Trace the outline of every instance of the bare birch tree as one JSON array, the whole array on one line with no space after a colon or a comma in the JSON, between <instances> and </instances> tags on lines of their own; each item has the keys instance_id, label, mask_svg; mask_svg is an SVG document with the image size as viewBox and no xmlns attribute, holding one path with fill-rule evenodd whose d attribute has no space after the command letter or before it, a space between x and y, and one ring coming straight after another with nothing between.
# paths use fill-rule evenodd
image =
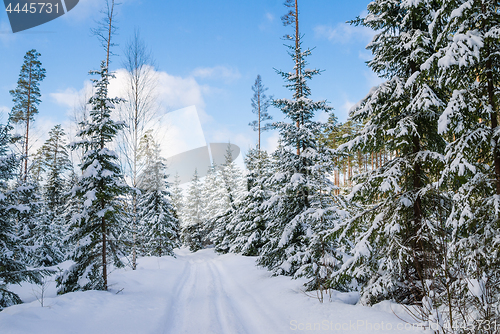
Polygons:
<instances>
[{"instance_id":1,"label":"bare birch tree","mask_svg":"<svg viewBox=\"0 0 500 334\"><path fill-rule=\"evenodd\" d=\"M119 141L120 151L123 157L124 171L130 186L133 188L131 202L132 232L133 236L132 255L132 268L136 270L137 244L137 203L138 192L137 188L138 180L138 176L145 165L140 157L139 146L140 141L148 129L148 125L156 115L157 107L157 95L155 90L157 78L154 59L137 29L124 50L125 58L123 65L126 70L126 75L125 98L127 102L119 109L119 119L127 125L122 133Z\"/></svg>"}]
</instances>

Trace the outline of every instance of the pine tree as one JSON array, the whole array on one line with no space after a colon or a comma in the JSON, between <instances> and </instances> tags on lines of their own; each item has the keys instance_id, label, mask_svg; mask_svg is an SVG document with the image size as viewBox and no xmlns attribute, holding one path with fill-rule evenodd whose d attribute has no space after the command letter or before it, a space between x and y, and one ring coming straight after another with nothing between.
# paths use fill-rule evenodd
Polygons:
<instances>
[{"instance_id":1,"label":"pine tree","mask_svg":"<svg viewBox=\"0 0 500 334\"><path fill-rule=\"evenodd\" d=\"M19 296L15 293L9 290L9 285L14 284L19 284L24 281L28 281L34 283L41 283L43 272L36 270L28 270L26 264L20 256L22 246L19 239L16 235L15 227L12 217L12 203L11 193L8 187L8 182L14 178L16 167L20 161L8 149L11 139L9 132L12 127L3 125L0 128L0 232L0 310L11 305L18 304L22 302Z\"/></svg>"},{"instance_id":2,"label":"pine tree","mask_svg":"<svg viewBox=\"0 0 500 334\"><path fill-rule=\"evenodd\" d=\"M175 210L170 200L169 186L166 181L167 177L165 173L166 166L163 159L160 155L160 148L151 137L148 146L152 147L146 159L146 166L143 172L138 176L138 187L141 191L138 201L140 210L138 216L139 224L142 228L141 239L143 240L142 245L147 255L159 256L168 255L174 256L173 249L179 246L178 238L179 223L175 214Z\"/></svg>"},{"instance_id":3,"label":"pine tree","mask_svg":"<svg viewBox=\"0 0 500 334\"><path fill-rule=\"evenodd\" d=\"M14 106L10 115L10 121L16 124L20 123L25 125L25 130L23 146L24 162L24 170L22 173L22 178L26 183L28 175L29 136L30 122L34 122L34 117L38 112L38 106L41 101L41 95L39 87L40 82L45 78L45 69L41 67L41 63L38 59L41 55L33 49L26 53L17 84L16 89L9 92L13 97Z\"/></svg>"},{"instance_id":4,"label":"pine tree","mask_svg":"<svg viewBox=\"0 0 500 334\"><path fill-rule=\"evenodd\" d=\"M50 231L44 228L48 223L44 214L43 204L39 191L39 185L28 178L29 135L30 125L38 111L41 95L39 87L40 82L45 78L45 70L38 59L41 55L35 50L31 50L26 53L17 84L16 89L9 92L13 97L14 105L8 119L15 124L21 124L25 126L22 151L24 155L24 162L14 196L17 207L16 218L17 228L24 243L29 251L25 252L26 260L34 264L53 264L60 260L61 255L56 255L57 251L52 244L54 234L48 235L36 235L35 228L38 228L40 233ZM43 169L35 164L35 175L38 180ZM43 242L38 239L43 238Z\"/></svg>"},{"instance_id":5,"label":"pine tree","mask_svg":"<svg viewBox=\"0 0 500 334\"><path fill-rule=\"evenodd\" d=\"M199 179L197 170L195 170L190 186L188 190L183 212L182 217L183 224L182 229L182 236L183 242L193 253L203 248L203 241L204 237L202 227L202 215L203 202L201 190L201 184Z\"/></svg>"},{"instance_id":6,"label":"pine tree","mask_svg":"<svg viewBox=\"0 0 500 334\"><path fill-rule=\"evenodd\" d=\"M447 95L439 89L432 73L422 67L434 54L434 40L429 31L438 3L434 1L396 2L389 0L376 0L368 5L368 14L366 18L359 18L354 22L378 31L369 47L375 58L368 63L372 70L387 81L376 87L351 110L350 119L364 126L346 144L340 145L339 150L374 152L395 152L394 156L378 165L375 169L359 176L350 196L355 202L365 206L341 230L344 236L351 236L354 244L350 251L352 256L334 276L338 284L346 283L346 277L355 278L362 286L362 302L374 303L384 299L392 299L404 303L418 303L431 294L426 285L428 280L432 280L443 254L439 241L442 229L439 213L447 210L448 196L437 185L445 144L444 140L437 132L437 122Z\"/></svg>"},{"instance_id":7,"label":"pine tree","mask_svg":"<svg viewBox=\"0 0 500 334\"><path fill-rule=\"evenodd\" d=\"M264 124L262 123L268 120L272 120L272 118L267 111L268 107L272 104L272 97L267 97L265 93L268 89L262 84L262 80L260 75L258 75L254 84L252 87L254 94L251 100L252 112L257 115L257 119L248 124L253 128L254 131L258 131L258 149L261 150L261 132L267 131L273 128L270 123Z\"/></svg>"},{"instance_id":8,"label":"pine tree","mask_svg":"<svg viewBox=\"0 0 500 334\"><path fill-rule=\"evenodd\" d=\"M119 199L128 189L120 173L120 169L116 161L118 156L108 148L109 143L115 138L118 131L123 127L123 123L117 123L111 119L111 113L116 103L121 103L120 99L108 97L109 80L112 76L103 62L99 71L93 71L89 73L99 75L100 79L94 79L95 95L88 101L92 106L89 123L82 124L82 130L77 134L82 140L71 144L72 148L83 147L85 153L81 165L82 173L74 193L83 200L83 211L74 217L70 230L71 234L68 241L76 246L70 256L75 263L58 279L59 293L63 293L79 290L108 290L108 268L111 263L116 267L122 267L124 263L119 259L123 254L123 246L120 241L123 225L122 207Z\"/></svg>"}]
</instances>

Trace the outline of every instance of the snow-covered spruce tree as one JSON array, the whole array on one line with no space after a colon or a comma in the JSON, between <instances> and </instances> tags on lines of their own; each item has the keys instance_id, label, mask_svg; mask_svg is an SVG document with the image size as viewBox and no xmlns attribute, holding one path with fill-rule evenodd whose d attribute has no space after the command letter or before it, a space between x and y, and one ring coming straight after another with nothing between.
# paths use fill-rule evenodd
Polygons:
<instances>
[{"instance_id":1,"label":"snow-covered spruce tree","mask_svg":"<svg viewBox=\"0 0 500 334\"><path fill-rule=\"evenodd\" d=\"M242 176L242 171L233 161L233 152L229 143L225 155L225 162L220 167L220 183L217 189L217 196L220 198L219 213L213 220L210 238L215 245L215 251L222 253L227 253L236 237L234 230L235 225L233 219L238 206L246 192L246 187L245 180Z\"/></svg>"},{"instance_id":2,"label":"snow-covered spruce tree","mask_svg":"<svg viewBox=\"0 0 500 334\"><path fill-rule=\"evenodd\" d=\"M8 188L8 182L14 178L16 168L19 164L19 159L7 149L11 139L9 133L11 126L0 125L0 310L11 305L18 304L22 302L19 296L15 293L9 290L9 285L15 284L19 284L24 281L35 283L41 282L43 272L32 270L28 270L20 255L21 249L23 246L16 234L16 228L12 214L12 203L11 192Z\"/></svg>"},{"instance_id":3,"label":"snow-covered spruce tree","mask_svg":"<svg viewBox=\"0 0 500 334\"><path fill-rule=\"evenodd\" d=\"M121 259L123 246L119 240L123 227L123 209L120 204L119 197L125 194L128 189L120 172L116 154L108 148L109 143L115 138L118 131L123 127L123 123L117 123L111 119L111 113L116 103L120 103L121 99L109 98L108 93L109 79L114 76L110 74L103 61L100 70L89 72L100 76L99 80L94 78L95 95L88 101L93 106L90 115L90 119L86 124L82 124L82 129L78 134L80 141L70 144L72 148L83 147L84 153L81 165L82 173L75 190L75 195L83 200L83 211L73 217L68 242L77 245L69 256L75 263L58 278L59 293L63 293L80 290L108 290L108 267L112 264L116 267L123 267Z\"/></svg>"},{"instance_id":4,"label":"snow-covered spruce tree","mask_svg":"<svg viewBox=\"0 0 500 334\"><path fill-rule=\"evenodd\" d=\"M233 160L233 152L229 143L226 150L224 165L223 163L220 168L220 176L222 180L222 186L226 192L226 196L231 207L234 209L235 205L239 203L245 194L247 188L246 184L246 180L243 176L243 172L242 171Z\"/></svg>"},{"instance_id":5,"label":"snow-covered spruce tree","mask_svg":"<svg viewBox=\"0 0 500 334\"><path fill-rule=\"evenodd\" d=\"M195 170L190 186L188 190L182 216L182 220L183 224L182 229L182 240L184 245L188 247L193 253L203 248L204 231L202 229L202 212L203 204L201 184L199 179L197 170Z\"/></svg>"},{"instance_id":6,"label":"snow-covered spruce tree","mask_svg":"<svg viewBox=\"0 0 500 334\"><path fill-rule=\"evenodd\" d=\"M257 148L249 150L245 158L245 162L248 172L247 177L247 186L248 192L237 206L237 209L232 218L232 225L234 225L234 240L231 244L230 251L242 254L248 256L255 256L259 255L262 247L266 242L263 236L266 228L266 222L264 218L265 211L262 204L271 197L271 191L265 186L265 182L273 175L273 165L271 160L266 151L261 151Z\"/></svg>"},{"instance_id":7,"label":"snow-covered spruce tree","mask_svg":"<svg viewBox=\"0 0 500 334\"><path fill-rule=\"evenodd\" d=\"M73 226L79 218L84 209L84 198L77 196L77 192L79 189L78 183L79 177L73 169L68 176L68 184L73 185L65 194L66 202L60 217L61 222L62 244L62 251L66 258L70 255L78 244L78 242L74 244L67 241L68 237L73 233L71 231Z\"/></svg>"},{"instance_id":8,"label":"snow-covered spruce tree","mask_svg":"<svg viewBox=\"0 0 500 334\"><path fill-rule=\"evenodd\" d=\"M375 58L367 63L373 71L386 81L371 90L367 96L351 109L350 120L364 125L350 141L339 146L339 150L374 152L393 152L386 161L378 164L378 168L359 175L350 196L355 202L365 206L341 229L342 237L349 236L355 239L351 250L352 256L335 275L335 280L339 284L353 278L362 285L362 302L371 304L384 299L391 299L402 303L417 304L430 295L426 284L426 280L432 280L443 259L443 253L439 240L443 233L441 216L446 213L448 200L446 192L439 191L437 182L442 165L445 142L437 132L437 123L444 104L444 95L437 87L437 83L433 74L421 67L434 53L434 42L429 30L439 3L434 1L398 2L390 0L376 0L369 4L367 17L355 20L357 24L374 29L377 33L368 47Z\"/></svg>"},{"instance_id":9,"label":"snow-covered spruce tree","mask_svg":"<svg viewBox=\"0 0 500 334\"><path fill-rule=\"evenodd\" d=\"M52 211L48 208L47 204L39 192L36 182L29 185L25 184L17 189L18 191L23 188L18 199L20 202L29 201L29 210L19 212L18 217L23 218L18 220L21 222L28 222L28 226L31 226L29 232L29 237L25 240L28 251L28 257L27 261L35 267L43 267L52 266L62 262L64 258L64 254L62 238L62 229L59 220L54 216Z\"/></svg>"},{"instance_id":10,"label":"snow-covered spruce tree","mask_svg":"<svg viewBox=\"0 0 500 334\"><path fill-rule=\"evenodd\" d=\"M338 290L346 291L349 287L337 284L332 285L332 273L340 268L345 255L337 238L330 231L337 229L350 217L347 208L347 204L343 196L337 195L338 187L330 180L338 160L338 155L336 151L331 150L321 138L321 133L316 133L315 149L309 149L309 157L313 164L307 169L309 181L309 199L310 207L302 214L310 229L307 233L307 245L303 253L298 255L301 259L301 266L295 274L295 277L305 276L310 279L304 286L309 290L317 290L319 301L323 301L324 293L332 288Z\"/></svg>"},{"instance_id":11,"label":"snow-covered spruce tree","mask_svg":"<svg viewBox=\"0 0 500 334\"><path fill-rule=\"evenodd\" d=\"M305 271L296 272L312 259L308 255L309 240L314 230L333 227L339 209L330 200L323 203L319 200L325 194L329 195L333 187L326 176L331 173L330 166L323 166L323 153L318 146L318 140L321 129L321 124L312 120L316 111L330 112L331 108L325 101L313 101L309 98L311 92L306 82L321 71L307 69L306 57L311 53L310 49L303 51L299 30L298 3L289 0L285 3L290 9L289 13L283 17L284 25L295 24L295 35L285 37L294 43L289 45L290 55L294 62L294 72L277 71L287 83L286 87L293 91L293 99L279 99L274 101L274 105L282 111L291 123L281 122L274 124L280 132L281 146L273 153L273 159L278 162L274 174L267 182L269 188L274 190L273 196L263 204L266 211L264 219L268 222L264 236L266 243L257 262L277 274L292 275L302 275ZM324 226L315 227L320 221Z\"/></svg>"},{"instance_id":12,"label":"snow-covered spruce tree","mask_svg":"<svg viewBox=\"0 0 500 334\"><path fill-rule=\"evenodd\" d=\"M21 247L18 256L31 265L36 267L43 266L50 266L58 263L62 261L63 255L61 252L61 236L60 232L51 216L45 200L42 195L41 186L36 180L32 179L30 171L28 177L25 182L23 174L14 185L10 194L13 205L11 210L13 222L15 224L17 233Z\"/></svg>"},{"instance_id":13,"label":"snow-covered spruce tree","mask_svg":"<svg viewBox=\"0 0 500 334\"><path fill-rule=\"evenodd\" d=\"M12 198L15 204L12 208L13 218L22 248L18 255L27 263L35 267L55 265L63 260L63 254L61 251L61 232L56 221L53 220L49 210L40 192L40 186L34 181L28 180L28 182L17 183L11 193Z\"/></svg>"},{"instance_id":14,"label":"snow-covered spruce tree","mask_svg":"<svg viewBox=\"0 0 500 334\"><path fill-rule=\"evenodd\" d=\"M272 129L272 125L270 123L262 124L268 120L272 120L272 118L267 111L272 104L272 96L268 97L265 93L268 89L262 84L262 80L260 75L258 75L254 84L252 87L254 94L251 100L252 112L257 115L257 119L249 123L253 130L258 132L258 150L261 150L261 133Z\"/></svg>"},{"instance_id":15,"label":"snow-covered spruce tree","mask_svg":"<svg viewBox=\"0 0 500 334\"><path fill-rule=\"evenodd\" d=\"M460 301L454 300L454 306L460 308L454 323L461 326L474 324L500 322L500 255L498 251L500 244L500 129L499 125L500 103L500 23L499 2L490 0L474 1L443 1L441 20L444 24L444 29L436 32L440 48L434 59L440 71L440 84L452 89L452 95L439 121L439 132L449 138L442 181L454 190L453 207L445 226L453 233L449 248L450 272L454 272L455 292L453 298L460 296ZM480 328L481 333L492 333L497 329Z\"/></svg>"},{"instance_id":16,"label":"snow-covered spruce tree","mask_svg":"<svg viewBox=\"0 0 500 334\"><path fill-rule=\"evenodd\" d=\"M153 138L149 136L148 150L146 158L146 164L144 170L138 177L137 185L141 192L138 201L138 217L139 225L142 229L140 233L141 246L147 255L160 257L164 255L174 256L173 249L179 246L179 223L176 217L174 208L170 200L169 185L166 181L167 177L166 172L166 167L163 159L160 154L160 148L158 144L154 142Z\"/></svg>"},{"instance_id":17,"label":"snow-covered spruce tree","mask_svg":"<svg viewBox=\"0 0 500 334\"><path fill-rule=\"evenodd\" d=\"M47 174L46 183L44 187L44 197L46 201L48 209L52 212L54 216L59 216L65 204L65 192L67 192L67 183L64 178L64 174L72 169L72 166L67 149L66 139L66 135L60 124L56 125L49 131L49 137L44 144L41 149L43 159L42 163Z\"/></svg>"},{"instance_id":18,"label":"snow-covered spruce tree","mask_svg":"<svg viewBox=\"0 0 500 334\"><path fill-rule=\"evenodd\" d=\"M216 165L211 165L203 182L202 195L204 206L202 211L203 229L208 237L202 242L206 245L212 243L209 237L212 233L215 227L214 224L216 219L223 214L230 208L230 204L228 196L226 196L226 190L223 186L220 169Z\"/></svg>"},{"instance_id":19,"label":"snow-covered spruce tree","mask_svg":"<svg viewBox=\"0 0 500 334\"><path fill-rule=\"evenodd\" d=\"M30 176L33 181L39 184L41 184L42 183L45 171L45 167L43 161L43 153L41 148L40 147L34 155L33 156L31 164L30 162L29 170Z\"/></svg>"},{"instance_id":20,"label":"snow-covered spruce tree","mask_svg":"<svg viewBox=\"0 0 500 334\"><path fill-rule=\"evenodd\" d=\"M182 225L182 220L181 215L183 210L184 202L184 197L182 189L180 186L180 176L176 173L173 184L171 190L171 196L170 194L171 201L175 211L175 215L176 217L179 221L179 225Z\"/></svg>"},{"instance_id":21,"label":"snow-covered spruce tree","mask_svg":"<svg viewBox=\"0 0 500 334\"><path fill-rule=\"evenodd\" d=\"M39 223L37 236L43 244L46 251L52 250L51 260L44 256L36 256L38 259L47 258L43 261L44 265L53 265L58 263L64 258L64 247L62 243L64 236L65 223L63 217L63 213L65 209L68 189L68 184L64 174L73 168L68 154L66 140L66 134L60 125L56 125L49 133L49 138L39 150L40 155L39 160L40 169L44 172L46 181L42 188L44 207L42 214L42 218L43 224Z\"/></svg>"}]
</instances>

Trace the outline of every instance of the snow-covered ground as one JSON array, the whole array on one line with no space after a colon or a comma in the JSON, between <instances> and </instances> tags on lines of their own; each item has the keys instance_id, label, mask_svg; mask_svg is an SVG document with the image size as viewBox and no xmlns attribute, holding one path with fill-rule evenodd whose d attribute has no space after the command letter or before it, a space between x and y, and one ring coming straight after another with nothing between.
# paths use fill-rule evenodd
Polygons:
<instances>
[{"instance_id":1,"label":"snow-covered ground","mask_svg":"<svg viewBox=\"0 0 500 334\"><path fill-rule=\"evenodd\" d=\"M287 277L270 277L269 272L255 266L255 258L230 254L219 256L210 249L192 253L185 249L176 250L177 258L161 257L139 258L138 270L122 269L110 273L110 292L91 291L70 293L60 296L55 296L55 283L49 282L44 300L44 307L39 303L40 287L27 284L14 289L26 303L10 307L0 312L0 333L48 333L57 334L84 333L88 334L103 333L142 333L237 334L241 333L256 334L328 332L337 333L423 333L401 320L392 312L394 305L383 303L371 308L353 304L357 302L357 295L336 293L332 299L323 303L302 291L303 280L292 280Z\"/></svg>"}]
</instances>

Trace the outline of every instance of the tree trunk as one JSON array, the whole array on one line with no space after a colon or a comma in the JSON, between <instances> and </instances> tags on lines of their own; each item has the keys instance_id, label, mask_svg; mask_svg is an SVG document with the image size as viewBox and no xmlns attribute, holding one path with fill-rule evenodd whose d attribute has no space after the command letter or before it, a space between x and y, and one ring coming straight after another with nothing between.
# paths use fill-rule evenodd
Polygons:
<instances>
[{"instance_id":1,"label":"tree trunk","mask_svg":"<svg viewBox=\"0 0 500 334\"><path fill-rule=\"evenodd\" d=\"M110 49L111 45L112 28L112 24L114 8L114 0L112 0L111 8L108 12L108 35L106 53L106 67L109 68Z\"/></svg>"},{"instance_id":2,"label":"tree trunk","mask_svg":"<svg viewBox=\"0 0 500 334\"><path fill-rule=\"evenodd\" d=\"M25 150L24 173L23 178L25 183L27 181L28 167L28 161L29 139L29 133L30 115L31 109L30 111L31 103L31 97L32 75L32 64L30 63L29 77L28 86L28 99L26 115L26 124L25 145Z\"/></svg>"},{"instance_id":3,"label":"tree trunk","mask_svg":"<svg viewBox=\"0 0 500 334\"><path fill-rule=\"evenodd\" d=\"M258 144L259 156L260 158L261 144L261 94L260 89L259 87L258 96Z\"/></svg>"},{"instance_id":4,"label":"tree trunk","mask_svg":"<svg viewBox=\"0 0 500 334\"><path fill-rule=\"evenodd\" d=\"M298 8L298 0L295 0L295 41L296 61L298 58L299 49L300 45L299 40L300 39L299 32ZM296 80L299 80L299 76L301 72L301 68L297 60L296 64ZM302 94L301 89L299 85L297 85L297 96L302 97ZM300 155L300 141L298 138L297 143L297 155ZM300 123L299 119L298 120L297 118L296 125L299 130L300 126Z\"/></svg>"},{"instance_id":5,"label":"tree trunk","mask_svg":"<svg viewBox=\"0 0 500 334\"><path fill-rule=\"evenodd\" d=\"M363 164L363 157L361 151L358 150L357 152L358 158L358 174L362 172Z\"/></svg>"},{"instance_id":6,"label":"tree trunk","mask_svg":"<svg viewBox=\"0 0 500 334\"><path fill-rule=\"evenodd\" d=\"M133 198L133 227L132 225L133 233L133 237L132 258L132 269L136 271L137 263L137 249L136 251L137 245L137 196L135 191L134 191ZM134 189L135 190L135 186Z\"/></svg>"},{"instance_id":7,"label":"tree trunk","mask_svg":"<svg viewBox=\"0 0 500 334\"><path fill-rule=\"evenodd\" d=\"M102 265L103 269L102 273L103 277L104 290L107 291L108 287L107 280L107 269L106 248L106 226L105 219L103 216L101 219L102 239ZM101 201L101 205L103 208L103 204Z\"/></svg>"},{"instance_id":8,"label":"tree trunk","mask_svg":"<svg viewBox=\"0 0 500 334\"><path fill-rule=\"evenodd\" d=\"M352 174L352 172L351 167L352 169L351 162L351 156L349 153L348 158L347 175L348 185L350 185L350 181Z\"/></svg>"},{"instance_id":9,"label":"tree trunk","mask_svg":"<svg viewBox=\"0 0 500 334\"><path fill-rule=\"evenodd\" d=\"M491 54L486 63L486 74L488 82L487 81L488 87L487 86L488 94L488 101L491 107L492 112L490 118L491 116L491 129L493 134L498 126L498 114L494 91L493 72L492 74L493 68L491 58ZM500 158L498 138L494 138L493 141L494 142L493 153L494 166L496 189L496 194L500 196Z\"/></svg>"}]
</instances>

